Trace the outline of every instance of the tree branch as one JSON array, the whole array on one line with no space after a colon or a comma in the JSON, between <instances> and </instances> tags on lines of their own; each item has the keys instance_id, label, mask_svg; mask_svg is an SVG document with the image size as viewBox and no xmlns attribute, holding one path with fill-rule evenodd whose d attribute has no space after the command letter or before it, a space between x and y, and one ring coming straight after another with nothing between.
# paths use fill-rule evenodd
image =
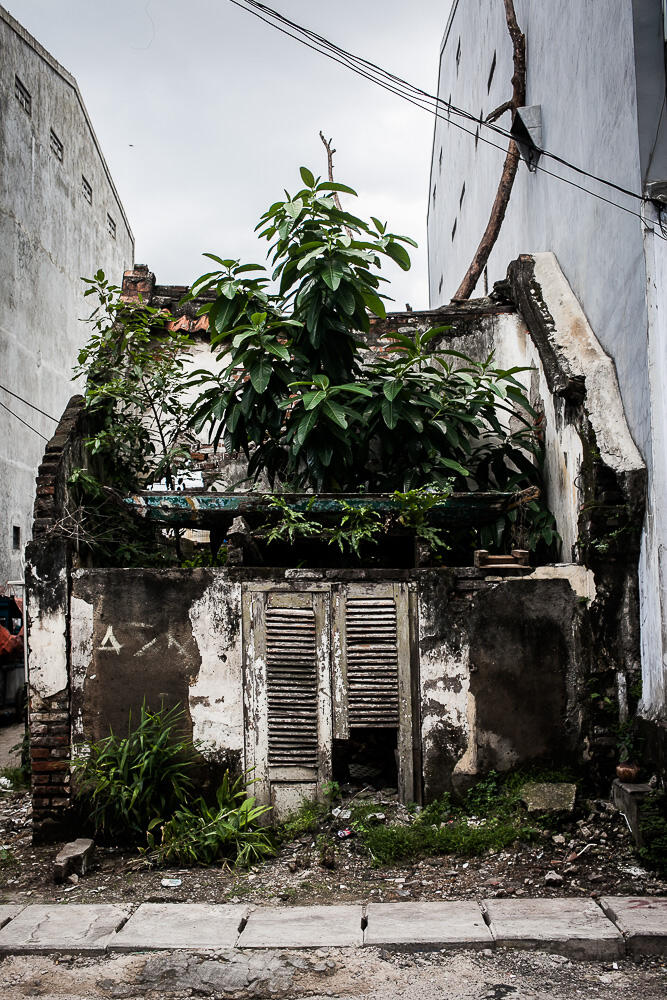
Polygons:
<instances>
[{"instance_id":1,"label":"tree branch","mask_svg":"<svg viewBox=\"0 0 667 1000\"><path fill-rule=\"evenodd\" d=\"M467 300L472 293L486 264L499 234L509 201L519 162L519 152L515 142L511 140L507 152L498 188L487 225L471 263L452 301ZM514 110L525 105L526 71L525 38L517 23L513 0L503 0L505 9L507 27L513 44L513 73L512 80L513 92L511 100L503 110Z\"/></svg>"},{"instance_id":2,"label":"tree branch","mask_svg":"<svg viewBox=\"0 0 667 1000\"><path fill-rule=\"evenodd\" d=\"M328 174L328 178L331 183L334 183L333 170L333 156L336 151L331 145L332 139L327 140L320 129L319 135L327 153ZM338 210L342 211L340 200L337 192L333 192L332 196Z\"/></svg>"},{"instance_id":3,"label":"tree branch","mask_svg":"<svg viewBox=\"0 0 667 1000\"><path fill-rule=\"evenodd\" d=\"M484 120L488 123L493 123L507 111L512 109L512 101L508 100L488 114Z\"/></svg>"}]
</instances>

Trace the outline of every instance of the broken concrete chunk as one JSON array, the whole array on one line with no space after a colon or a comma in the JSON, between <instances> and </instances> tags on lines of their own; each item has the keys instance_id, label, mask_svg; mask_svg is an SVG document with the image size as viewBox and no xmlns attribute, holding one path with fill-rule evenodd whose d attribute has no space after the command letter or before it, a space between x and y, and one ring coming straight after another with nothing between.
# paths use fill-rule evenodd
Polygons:
<instances>
[{"instance_id":1,"label":"broken concrete chunk","mask_svg":"<svg viewBox=\"0 0 667 1000\"><path fill-rule=\"evenodd\" d=\"M521 799L526 805L529 812L569 812L573 811L577 787L572 783L526 783L521 790Z\"/></svg>"},{"instance_id":2,"label":"broken concrete chunk","mask_svg":"<svg viewBox=\"0 0 667 1000\"><path fill-rule=\"evenodd\" d=\"M54 879L55 883L62 883L72 873L83 876L91 865L95 847L94 840L87 838L80 838L65 845L57 855L54 865Z\"/></svg>"},{"instance_id":3,"label":"broken concrete chunk","mask_svg":"<svg viewBox=\"0 0 667 1000\"><path fill-rule=\"evenodd\" d=\"M545 875L544 879L545 885L558 886L562 885L564 880L563 876L552 870Z\"/></svg>"}]
</instances>

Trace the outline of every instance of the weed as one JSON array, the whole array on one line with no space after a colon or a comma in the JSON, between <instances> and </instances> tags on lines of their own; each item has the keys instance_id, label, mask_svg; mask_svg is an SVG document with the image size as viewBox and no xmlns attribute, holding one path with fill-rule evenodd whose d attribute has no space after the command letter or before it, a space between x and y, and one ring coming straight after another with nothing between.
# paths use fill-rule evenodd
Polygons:
<instances>
[{"instance_id":1,"label":"weed","mask_svg":"<svg viewBox=\"0 0 667 1000\"><path fill-rule=\"evenodd\" d=\"M17 864L17 860L9 848L2 846L4 847L0 847L0 869L8 867Z\"/></svg>"},{"instance_id":2,"label":"weed","mask_svg":"<svg viewBox=\"0 0 667 1000\"><path fill-rule=\"evenodd\" d=\"M25 773L22 767L6 767L0 770L0 785L6 791L14 790L15 791L21 791L29 788L30 782L30 778ZM9 787L5 787L5 782L9 782ZM1 779L6 779L3 782Z\"/></svg>"},{"instance_id":3,"label":"weed","mask_svg":"<svg viewBox=\"0 0 667 1000\"><path fill-rule=\"evenodd\" d=\"M339 782L334 780L329 780L322 783L321 788L322 793L329 803L341 797L341 791Z\"/></svg>"},{"instance_id":4,"label":"weed","mask_svg":"<svg viewBox=\"0 0 667 1000\"><path fill-rule=\"evenodd\" d=\"M316 833L322 820L327 812L327 808L324 804L304 799L298 809L287 817L278 829L277 834L280 840L284 842L295 840L302 836Z\"/></svg>"},{"instance_id":5,"label":"weed","mask_svg":"<svg viewBox=\"0 0 667 1000\"><path fill-rule=\"evenodd\" d=\"M667 872L667 792L661 791L656 791L647 796L641 806L639 818L640 828L644 846L637 851L639 857L649 865L663 872Z\"/></svg>"},{"instance_id":6,"label":"weed","mask_svg":"<svg viewBox=\"0 0 667 1000\"><path fill-rule=\"evenodd\" d=\"M91 821L95 834L116 842L142 843L150 826L157 819L171 816L175 809L184 804L194 782L190 774L194 763L195 751L192 742L177 735L185 712L178 706L153 712L143 703L137 727L133 728L131 717L128 726L128 735L120 739L112 731L108 737L91 746L89 757L73 761L77 781L77 800L83 814Z\"/></svg>"},{"instance_id":7,"label":"weed","mask_svg":"<svg viewBox=\"0 0 667 1000\"><path fill-rule=\"evenodd\" d=\"M191 804L181 804L167 821L156 817L149 825L147 836L148 847L140 850L147 864L164 865L174 864L207 865L223 858L234 866L246 867L264 860L275 852L270 833L259 826L259 819L272 807L257 805L255 798L246 794L250 783L246 773L231 782L227 771L216 793L216 802L209 806L203 797L199 797Z\"/></svg>"}]
</instances>

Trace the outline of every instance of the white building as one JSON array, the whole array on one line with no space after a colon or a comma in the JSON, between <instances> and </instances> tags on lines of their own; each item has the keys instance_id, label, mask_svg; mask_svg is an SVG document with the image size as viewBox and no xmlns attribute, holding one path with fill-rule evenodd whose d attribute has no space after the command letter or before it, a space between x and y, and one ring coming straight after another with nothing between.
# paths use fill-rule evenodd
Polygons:
<instances>
[{"instance_id":1,"label":"white building","mask_svg":"<svg viewBox=\"0 0 667 1000\"><path fill-rule=\"evenodd\" d=\"M134 238L75 80L4 8L0 7L0 585L23 576L23 547L30 537L36 471L44 451L44 441L52 436L57 423L44 414L59 418L72 391L71 370L90 329L79 320L91 312L81 279L101 268L118 285L133 260Z\"/></svg>"},{"instance_id":2,"label":"white building","mask_svg":"<svg viewBox=\"0 0 667 1000\"><path fill-rule=\"evenodd\" d=\"M553 250L601 345L614 360L629 427L649 470L648 513L644 524L640 573L643 678L642 711L650 719L667 721L667 466L665 385L667 378L667 235L667 176L667 111L665 105L665 0L551 0L547 3L515 0L517 21L527 40L526 105L541 108L542 147L591 174L649 199L634 198L542 155L535 172L521 162L499 237L475 293L479 296L505 275L508 263L522 254ZM432 308L448 302L464 276L486 226L501 174L507 140L478 123L466 121L445 108L435 126L430 179L428 230L430 301ZM454 0L441 46L438 98L484 119L512 96L513 51L502 0ZM512 119L507 111L496 123L509 130Z\"/></svg>"}]
</instances>

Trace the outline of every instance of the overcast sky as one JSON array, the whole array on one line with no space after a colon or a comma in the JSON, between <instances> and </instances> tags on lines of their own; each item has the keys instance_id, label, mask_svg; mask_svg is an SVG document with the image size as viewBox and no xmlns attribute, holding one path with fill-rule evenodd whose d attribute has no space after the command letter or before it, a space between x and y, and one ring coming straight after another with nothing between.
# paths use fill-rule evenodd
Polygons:
<instances>
[{"instance_id":1,"label":"overcast sky","mask_svg":"<svg viewBox=\"0 0 667 1000\"><path fill-rule=\"evenodd\" d=\"M5 0L4 5L76 78L136 237L135 261L148 264L161 284L188 283L207 268L200 254L206 250L262 263L265 251L251 232L263 209L299 182L298 167L304 163L317 173L326 173L325 151L317 135L321 129L335 140L335 178L356 188L361 198L343 203L359 213L387 219L393 231L410 235L421 245L413 254L413 270L406 275L391 263L385 270L397 308L427 306L425 228L433 117L293 41L224 0ZM436 89L439 47L450 5L449 0L274 0L273 6L287 16L433 93Z\"/></svg>"}]
</instances>

